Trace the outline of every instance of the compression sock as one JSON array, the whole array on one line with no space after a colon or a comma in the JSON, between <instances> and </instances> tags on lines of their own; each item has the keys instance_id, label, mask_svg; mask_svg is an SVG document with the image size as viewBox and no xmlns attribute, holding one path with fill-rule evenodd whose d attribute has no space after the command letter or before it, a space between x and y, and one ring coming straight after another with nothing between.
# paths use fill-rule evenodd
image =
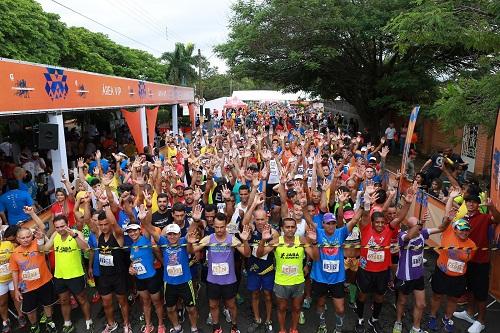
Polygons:
<instances>
[{"instance_id":1,"label":"compression sock","mask_svg":"<svg viewBox=\"0 0 500 333\"><path fill-rule=\"evenodd\" d=\"M379 318L383 303L379 303L375 302L373 304L373 311L372 318L376 320L380 319Z\"/></svg>"}]
</instances>

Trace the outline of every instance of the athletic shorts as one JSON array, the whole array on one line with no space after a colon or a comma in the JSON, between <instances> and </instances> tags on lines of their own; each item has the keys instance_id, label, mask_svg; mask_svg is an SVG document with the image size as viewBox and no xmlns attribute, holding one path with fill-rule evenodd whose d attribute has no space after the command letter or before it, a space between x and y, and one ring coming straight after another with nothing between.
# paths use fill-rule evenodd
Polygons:
<instances>
[{"instance_id":1,"label":"athletic shorts","mask_svg":"<svg viewBox=\"0 0 500 333\"><path fill-rule=\"evenodd\" d=\"M14 287L13 282L12 280L4 283L0 283L0 296L7 294L10 291L14 291Z\"/></svg>"},{"instance_id":2,"label":"athletic shorts","mask_svg":"<svg viewBox=\"0 0 500 333\"><path fill-rule=\"evenodd\" d=\"M467 284L465 275L459 276L448 276L443 272L436 266L435 270L432 276L431 284L432 290L435 294L444 295L452 297L458 298L465 294L466 290L466 284Z\"/></svg>"},{"instance_id":3,"label":"athletic shorts","mask_svg":"<svg viewBox=\"0 0 500 333\"><path fill-rule=\"evenodd\" d=\"M97 289L100 295L103 296L113 293L120 295L126 295L128 288L127 286L128 274L118 274L114 275L101 275L98 280Z\"/></svg>"},{"instance_id":4,"label":"athletic shorts","mask_svg":"<svg viewBox=\"0 0 500 333\"><path fill-rule=\"evenodd\" d=\"M474 298L479 301L487 301L488 297L489 283L489 277L490 263L481 263L467 262L467 270L465 276L466 276L467 290L468 291L473 294Z\"/></svg>"},{"instance_id":5,"label":"athletic shorts","mask_svg":"<svg viewBox=\"0 0 500 333\"><path fill-rule=\"evenodd\" d=\"M36 289L22 294L23 300L22 299L21 310L22 312L27 314L37 310L39 306L49 306L55 304L57 301L57 297L55 293L53 281L52 280Z\"/></svg>"},{"instance_id":6,"label":"athletic shorts","mask_svg":"<svg viewBox=\"0 0 500 333\"><path fill-rule=\"evenodd\" d=\"M289 285L285 286L281 285L275 283L274 286L273 290L276 296L280 298L287 299L293 298L302 297L304 293L305 284L304 282L299 284L293 285Z\"/></svg>"},{"instance_id":7,"label":"athletic shorts","mask_svg":"<svg viewBox=\"0 0 500 333\"><path fill-rule=\"evenodd\" d=\"M191 280L187 282L177 285L173 285L165 283L164 286L164 295L165 303L167 307L172 307L176 305L179 298L183 300L185 306L192 307L196 305L196 300L193 285Z\"/></svg>"},{"instance_id":8,"label":"athletic shorts","mask_svg":"<svg viewBox=\"0 0 500 333\"><path fill-rule=\"evenodd\" d=\"M380 295L385 294L388 284L390 275L388 270L383 271L379 272L372 272L359 268L356 277L356 283L358 287L361 292L367 294L374 293Z\"/></svg>"},{"instance_id":9,"label":"athletic shorts","mask_svg":"<svg viewBox=\"0 0 500 333\"><path fill-rule=\"evenodd\" d=\"M345 270L357 271L359 267L359 257L356 258L352 257L350 258L345 258L344 260L344 264Z\"/></svg>"},{"instance_id":10,"label":"athletic shorts","mask_svg":"<svg viewBox=\"0 0 500 333\"><path fill-rule=\"evenodd\" d=\"M224 300L228 300L233 298L237 296L236 295L238 290L238 283L236 282L231 284L225 285L216 284L208 282L207 283L207 293L208 299L218 300L222 298Z\"/></svg>"},{"instance_id":11,"label":"athletic shorts","mask_svg":"<svg viewBox=\"0 0 500 333\"><path fill-rule=\"evenodd\" d=\"M414 280L401 280L397 278L395 278L395 284L394 282L395 287L397 290L405 295L410 295L413 291L417 290L421 291L425 289L424 277L423 276L419 278Z\"/></svg>"},{"instance_id":12,"label":"athletic shorts","mask_svg":"<svg viewBox=\"0 0 500 333\"><path fill-rule=\"evenodd\" d=\"M61 294L70 291L73 295L77 295L81 293L85 289L86 285L86 280L84 275L74 278L68 279L54 278L54 287L56 294Z\"/></svg>"},{"instance_id":13,"label":"athletic shorts","mask_svg":"<svg viewBox=\"0 0 500 333\"><path fill-rule=\"evenodd\" d=\"M155 275L149 278L144 279L140 279L136 277L136 286L138 291L147 291L151 294L155 294L159 292L161 290L162 284L162 276L158 274L158 271Z\"/></svg>"},{"instance_id":14,"label":"athletic shorts","mask_svg":"<svg viewBox=\"0 0 500 333\"><path fill-rule=\"evenodd\" d=\"M261 290L266 291L273 291L274 283L275 276L274 271L269 272L263 275L260 275L254 272L248 271L247 278L247 289L252 292Z\"/></svg>"},{"instance_id":15,"label":"athletic shorts","mask_svg":"<svg viewBox=\"0 0 500 333\"><path fill-rule=\"evenodd\" d=\"M313 280L312 287L313 293L318 297L324 297L324 296L336 298L337 299L344 298L345 296L344 282L341 282L333 284L329 284L318 282Z\"/></svg>"}]
</instances>

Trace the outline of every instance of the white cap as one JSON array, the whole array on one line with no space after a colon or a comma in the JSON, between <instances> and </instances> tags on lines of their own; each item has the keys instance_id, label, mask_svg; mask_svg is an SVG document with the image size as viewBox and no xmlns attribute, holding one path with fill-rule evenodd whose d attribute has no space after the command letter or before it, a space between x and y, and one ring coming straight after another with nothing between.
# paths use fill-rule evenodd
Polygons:
<instances>
[{"instance_id":1,"label":"white cap","mask_svg":"<svg viewBox=\"0 0 500 333\"><path fill-rule=\"evenodd\" d=\"M168 225L165 228L165 233L180 233L181 231L180 227L177 224L173 223Z\"/></svg>"}]
</instances>

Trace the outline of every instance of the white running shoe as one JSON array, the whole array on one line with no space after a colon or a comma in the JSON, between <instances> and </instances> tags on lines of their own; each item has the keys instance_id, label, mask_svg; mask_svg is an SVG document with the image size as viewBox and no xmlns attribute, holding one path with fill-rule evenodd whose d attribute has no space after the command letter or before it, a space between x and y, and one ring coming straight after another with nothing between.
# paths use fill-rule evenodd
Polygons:
<instances>
[{"instance_id":1,"label":"white running shoe","mask_svg":"<svg viewBox=\"0 0 500 333\"><path fill-rule=\"evenodd\" d=\"M485 328L485 325L481 324L480 322L476 320L469 328L468 331L470 333L478 333L482 332Z\"/></svg>"},{"instance_id":2,"label":"white running shoe","mask_svg":"<svg viewBox=\"0 0 500 333\"><path fill-rule=\"evenodd\" d=\"M475 322L475 319L468 314L466 310L459 312L455 312L454 311L453 316L459 319L465 320L466 321L472 324Z\"/></svg>"}]
</instances>

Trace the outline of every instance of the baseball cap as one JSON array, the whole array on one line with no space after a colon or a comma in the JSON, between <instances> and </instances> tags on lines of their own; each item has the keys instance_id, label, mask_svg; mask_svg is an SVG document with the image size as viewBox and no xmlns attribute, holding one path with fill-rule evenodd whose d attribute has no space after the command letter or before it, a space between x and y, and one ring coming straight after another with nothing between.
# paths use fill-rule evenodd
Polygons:
<instances>
[{"instance_id":1,"label":"baseball cap","mask_svg":"<svg viewBox=\"0 0 500 333\"><path fill-rule=\"evenodd\" d=\"M177 181L175 185L175 187L180 187L185 188L185 184L183 182L179 181Z\"/></svg>"},{"instance_id":2,"label":"baseball cap","mask_svg":"<svg viewBox=\"0 0 500 333\"><path fill-rule=\"evenodd\" d=\"M301 174L296 174L294 177L295 180L300 180L298 179L302 180L303 179L303 175Z\"/></svg>"},{"instance_id":3,"label":"baseball cap","mask_svg":"<svg viewBox=\"0 0 500 333\"><path fill-rule=\"evenodd\" d=\"M141 229L141 228L140 224L134 223L129 223L125 228L125 230L137 230Z\"/></svg>"},{"instance_id":4,"label":"baseball cap","mask_svg":"<svg viewBox=\"0 0 500 333\"><path fill-rule=\"evenodd\" d=\"M456 229L460 231L467 231L471 229L470 225L468 221L464 219L460 219L454 222L453 221L453 225L454 229Z\"/></svg>"},{"instance_id":5,"label":"baseball cap","mask_svg":"<svg viewBox=\"0 0 500 333\"><path fill-rule=\"evenodd\" d=\"M173 223L168 225L165 227L165 233L180 233L180 228L177 224Z\"/></svg>"},{"instance_id":6,"label":"baseball cap","mask_svg":"<svg viewBox=\"0 0 500 333\"><path fill-rule=\"evenodd\" d=\"M287 192L287 197L292 197L296 195L297 193L295 190L291 189L290 188Z\"/></svg>"},{"instance_id":7,"label":"baseball cap","mask_svg":"<svg viewBox=\"0 0 500 333\"><path fill-rule=\"evenodd\" d=\"M323 218L323 222L330 222L334 221L335 223L336 219L335 216L331 213L328 213L324 214Z\"/></svg>"},{"instance_id":8,"label":"baseball cap","mask_svg":"<svg viewBox=\"0 0 500 333\"><path fill-rule=\"evenodd\" d=\"M367 151L367 147L366 146L362 146L364 147L361 147L361 152Z\"/></svg>"},{"instance_id":9,"label":"baseball cap","mask_svg":"<svg viewBox=\"0 0 500 333\"><path fill-rule=\"evenodd\" d=\"M346 210L348 211L344 211L343 215L344 219L352 219L354 217L355 213L353 210Z\"/></svg>"},{"instance_id":10,"label":"baseball cap","mask_svg":"<svg viewBox=\"0 0 500 333\"><path fill-rule=\"evenodd\" d=\"M377 158L373 156L369 158L369 162L372 163L376 163L377 162Z\"/></svg>"}]
</instances>

